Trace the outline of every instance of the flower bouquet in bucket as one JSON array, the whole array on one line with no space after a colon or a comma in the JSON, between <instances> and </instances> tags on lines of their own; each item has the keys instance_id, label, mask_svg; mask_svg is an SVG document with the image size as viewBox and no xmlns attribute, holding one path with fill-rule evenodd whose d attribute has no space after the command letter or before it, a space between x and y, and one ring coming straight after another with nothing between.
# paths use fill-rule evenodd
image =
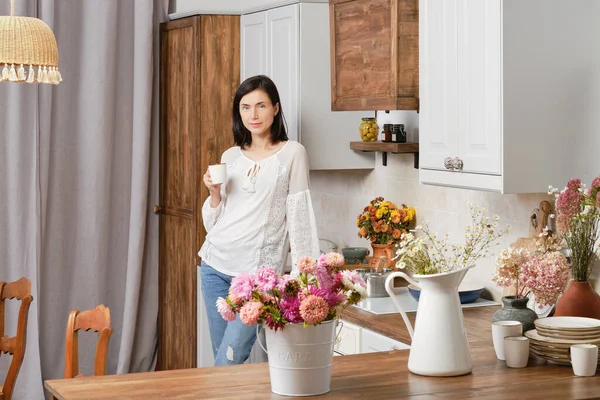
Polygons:
<instances>
[{"instance_id":1,"label":"flower bouquet in bucket","mask_svg":"<svg viewBox=\"0 0 600 400\"><path fill-rule=\"evenodd\" d=\"M260 268L255 274L242 273L233 279L228 296L217 300L217 307L224 320L233 321L238 313L242 322L248 325L261 324L267 327L266 334L272 391L277 394L295 396L317 395L330 391L331 367L335 334L338 318L345 308L362 300L366 295L365 283L356 272L338 269L346 263L342 255L333 252L321 255L318 260L307 257L300 258L297 263L297 275L287 275L280 276L269 266Z\"/></svg>"}]
</instances>

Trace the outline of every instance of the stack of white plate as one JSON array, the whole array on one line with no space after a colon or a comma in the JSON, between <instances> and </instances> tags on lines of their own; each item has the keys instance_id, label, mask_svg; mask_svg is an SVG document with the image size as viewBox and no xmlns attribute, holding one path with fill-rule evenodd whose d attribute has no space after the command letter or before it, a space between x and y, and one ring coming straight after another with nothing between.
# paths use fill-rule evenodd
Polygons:
<instances>
[{"instance_id":1,"label":"stack of white plate","mask_svg":"<svg viewBox=\"0 0 600 400\"><path fill-rule=\"evenodd\" d=\"M536 328L525 333L525 336L530 339L530 351L534 354L551 362L561 364L570 365L569 353L569 349L572 344L595 344L600 346L600 320L591 318L562 316L560 317L551 317L539 319L534 321Z\"/></svg>"}]
</instances>

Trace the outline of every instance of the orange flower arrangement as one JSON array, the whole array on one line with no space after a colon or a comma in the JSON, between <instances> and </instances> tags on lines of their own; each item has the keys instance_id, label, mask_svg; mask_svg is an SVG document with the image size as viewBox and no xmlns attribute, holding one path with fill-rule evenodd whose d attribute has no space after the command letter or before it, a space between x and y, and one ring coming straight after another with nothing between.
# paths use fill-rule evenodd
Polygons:
<instances>
[{"instance_id":1,"label":"orange flower arrangement","mask_svg":"<svg viewBox=\"0 0 600 400\"><path fill-rule=\"evenodd\" d=\"M385 244L397 242L400 238L402 234L406 232L410 224L415 218L415 209L404 204L400 208L390 201L385 201L383 197L377 197L372 200L357 217L356 224L359 229L358 236L362 238L368 238L372 244Z\"/></svg>"}]
</instances>

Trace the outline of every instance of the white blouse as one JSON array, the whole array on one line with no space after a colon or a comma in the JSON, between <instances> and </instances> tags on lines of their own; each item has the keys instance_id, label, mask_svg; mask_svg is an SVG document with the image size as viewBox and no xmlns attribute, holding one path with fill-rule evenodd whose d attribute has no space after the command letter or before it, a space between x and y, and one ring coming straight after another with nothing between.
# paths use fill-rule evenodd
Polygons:
<instances>
[{"instance_id":1,"label":"white blouse","mask_svg":"<svg viewBox=\"0 0 600 400\"><path fill-rule=\"evenodd\" d=\"M288 141L276 153L260 161L256 162L246 157L238 146L229 149L223 153L221 162L227 164L227 182L221 186L221 203L215 208L210 207L210 195L202 207L203 222L208 234L198 254L209 265L220 272L234 277L244 271L253 272L264 265L271 265L280 275L283 271L288 249L288 240L291 247L292 265L295 270L297 258L304 256L318 257L320 253L315 218L309 190L309 171L306 150L301 144L295 141Z\"/></svg>"}]
</instances>

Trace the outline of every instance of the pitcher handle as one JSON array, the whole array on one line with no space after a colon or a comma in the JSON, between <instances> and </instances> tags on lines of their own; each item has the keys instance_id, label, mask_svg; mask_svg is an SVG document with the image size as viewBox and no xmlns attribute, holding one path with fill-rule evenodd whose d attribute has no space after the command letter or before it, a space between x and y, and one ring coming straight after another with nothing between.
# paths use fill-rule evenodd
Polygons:
<instances>
[{"instance_id":1,"label":"pitcher handle","mask_svg":"<svg viewBox=\"0 0 600 400\"><path fill-rule=\"evenodd\" d=\"M393 282L395 277L401 277L405 279L410 283L414 285L419 285L414 280L404 273L398 271L390 273L388 276L385 283L385 288L396 307L399 311L408 330L409 334L412 340L414 334L413 327L408 318L405 312L396 298L396 295L393 291Z\"/></svg>"}]
</instances>

